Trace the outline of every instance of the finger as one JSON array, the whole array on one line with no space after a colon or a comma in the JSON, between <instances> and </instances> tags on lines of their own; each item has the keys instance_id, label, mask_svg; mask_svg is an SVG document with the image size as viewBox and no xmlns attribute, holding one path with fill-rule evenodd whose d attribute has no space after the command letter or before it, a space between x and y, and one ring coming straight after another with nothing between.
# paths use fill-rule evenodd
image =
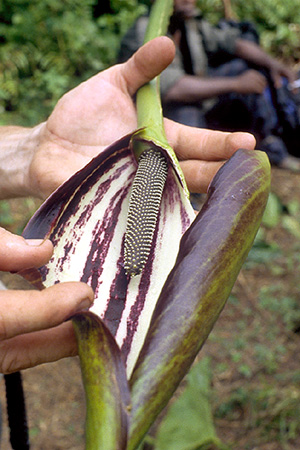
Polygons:
<instances>
[{"instance_id":1,"label":"finger","mask_svg":"<svg viewBox=\"0 0 300 450\"><path fill-rule=\"evenodd\" d=\"M229 159L237 149L242 148L251 150L255 148L255 139L253 135L249 133L240 132L230 133L190 127L173 122L165 118L165 125L167 137L170 144L174 149L177 155L180 160L195 159L210 161L220 161Z\"/></svg>"},{"instance_id":2,"label":"finger","mask_svg":"<svg viewBox=\"0 0 300 450\"><path fill-rule=\"evenodd\" d=\"M264 76L263 77L260 82L261 90L261 94L267 86L268 85L267 80Z\"/></svg>"},{"instance_id":3,"label":"finger","mask_svg":"<svg viewBox=\"0 0 300 450\"><path fill-rule=\"evenodd\" d=\"M220 162L210 161L188 160L180 162L180 165L183 171L189 191L193 193L206 193L211 182L216 173L225 162L225 161Z\"/></svg>"},{"instance_id":4,"label":"finger","mask_svg":"<svg viewBox=\"0 0 300 450\"><path fill-rule=\"evenodd\" d=\"M143 85L151 80L162 72L172 61L175 55L175 48L173 43L169 38L162 36L152 40L143 46L125 63L123 65L121 73L125 80L126 86L131 96Z\"/></svg>"},{"instance_id":5,"label":"finger","mask_svg":"<svg viewBox=\"0 0 300 450\"><path fill-rule=\"evenodd\" d=\"M258 91L260 92L264 90L267 85L267 82L265 78L263 77L256 80L255 81L255 86L256 86Z\"/></svg>"},{"instance_id":6,"label":"finger","mask_svg":"<svg viewBox=\"0 0 300 450\"><path fill-rule=\"evenodd\" d=\"M280 89L282 86L283 82L282 77L278 74L276 74L273 78L274 85L276 89Z\"/></svg>"},{"instance_id":7,"label":"finger","mask_svg":"<svg viewBox=\"0 0 300 450\"><path fill-rule=\"evenodd\" d=\"M17 271L32 267L39 267L49 261L53 251L53 246L49 240L25 240L22 236L15 235L0 227L0 270L5 271Z\"/></svg>"},{"instance_id":8,"label":"finger","mask_svg":"<svg viewBox=\"0 0 300 450\"><path fill-rule=\"evenodd\" d=\"M77 346L74 332L71 321L49 330L43 330L39 332L31 333L0 342L0 372L6 374L33 367L45 363L53 362L66 357L77 355Z\"/></svg>"},{"instance_id":9,"label":"finger","mask_svg":"<svg viewBox=\"0 0 300 450\"><path fill-rule=\"evenodd\" d=\"M0 313L0 340L8 339L18 335L55 327L77 312L89 308L93 301L93 292L91 288L84 283L69 282L57 284L42 291L19 291L9 290L0 292L0 302L1 306Z\"/></svg>"}]
</instances>

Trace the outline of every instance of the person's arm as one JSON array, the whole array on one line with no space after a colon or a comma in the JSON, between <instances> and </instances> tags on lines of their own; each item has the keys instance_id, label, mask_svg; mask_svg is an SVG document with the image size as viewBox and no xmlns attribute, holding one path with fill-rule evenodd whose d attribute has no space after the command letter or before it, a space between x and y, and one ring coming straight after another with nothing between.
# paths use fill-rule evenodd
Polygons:
<instances>
[{"instance_id":1,"label":"person's arm","mask_svg":"<svg viewBox=\"0 0 300 450\"><path fill-rule=\"evenodd\" d=\"M242 39L237 39L236 44L235 51L235 55L252 63L260 67L264 67L270 71L276 84L280 86L280 77L282 76L287 78L291 82L295 80L295 75L294 71L290 69L290 67L282 63L268 54L258 45L250 41Z\"/></svg>"},{"instance_id":2,"label":"person's arm","mask_svg":"<svg viewBox=\"0 0 300 450\"><path fill-rule=\"evenodd\" d=\"M266 80L264 76L255 70L249 70L242 74L234 77L202 77L191 75L185 75L178 80L167 92L164 96L164 101L168 102L172 101L181 102L197 103L209 98L215 97L224 94L233 92L242 94L255 93L262 93L266 85Z\"/></svg>"},{"instance_id":3,"label":"person's arm","mask_svg":"<svg viewBox=\"0 0 300 450\"><path fill-rule=\"evenodd\" d=\"M0 126L0 199L4 199L16 197L24 197L32 194L27 183L27 176L31 162L36 150L40 146L41 140L40 136L41 128L45 125L41 124L33 128L29 128L14 126Z\"/></svg>"}]
</instances>

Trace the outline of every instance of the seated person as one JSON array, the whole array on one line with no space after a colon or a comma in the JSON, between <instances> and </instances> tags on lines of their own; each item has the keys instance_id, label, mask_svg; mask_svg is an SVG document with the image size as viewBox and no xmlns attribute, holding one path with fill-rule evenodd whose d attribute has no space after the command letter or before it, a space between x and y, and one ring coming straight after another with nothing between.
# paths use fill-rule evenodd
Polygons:
<instances>
[{"instance_id":1,"label":"seated person","mask_svg":"<svg viewBox=\"0 0 300 450\"><path fill-rule=\"evenodd\" d=\"M174 0L174 13L170 22L169 32L177 48L177 54L173 62L164 72L161 77L161 90L165 115L181 123L199 127L206 127L231 131L244 130L253 133L257 140L257 147L267 152L272 164L300 172L300 150L297 136L300 128L297 115L295 129L295 140L284 140L289 133L284 133L278 112L274 107L267 89L269 81L277 90L281 87L284 79L291 84L295 79L295 74L289 68L267 54L254 42L242 38L238 28L230 27L219 28L211 26L199 16L195 6L197 0ZM139 18L123 39L118 60L124 61L142 44L148 18L144 16ZM223 55L239 58L217 67L212 67L212 61Z\"/></svg>"}]
</instances>

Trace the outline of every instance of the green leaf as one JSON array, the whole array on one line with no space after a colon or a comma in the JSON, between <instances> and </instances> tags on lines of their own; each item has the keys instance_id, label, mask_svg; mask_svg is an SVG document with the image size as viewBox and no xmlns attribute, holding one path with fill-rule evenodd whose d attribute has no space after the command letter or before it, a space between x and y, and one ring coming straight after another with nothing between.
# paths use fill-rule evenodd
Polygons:
<instances>
[{"instance_id":1,"label":"green leaf","mask_svg":"<svg viewBox=\"0 0 300 450\"><path fill-rule=\"evenodd\" d=\"M278 197L274 193L270 192L268 200L262 221L262 224L268 228L273 228L277 226L281 218L282 210L282 205Z\"/></svg>"},{"instance_id":2,"label":"green leaf","mask_svg":"<svg viewBox=\"0 0 300 450\"><path fill-rule=\"evenodd\" d=\"M300 225L298 220L294 217L288 215L284 215L282 218L282 225L285 229L286 230L294 236L295 238L300 239Z\"/></svg>"},{"instance_id":3,"label":"green leaf","mask_svg":"<svg viewBox=\"0 0 300 450\"><path fill-rule=\"evenodd\" d=\"M77 339L84 387L86 394L87 407L86 428L86 450L126 450L127 442L128 416L130 405L130 395L127 380L125 365L122 358L120 350L111 334L100 319L93 314L86 312L74 316L73 323Z\"/></svg>"},{"instance_id":4,"label":"green leaf","mask_svg":"<svg viewBox=\"0 0 300 450\"><path fill-rule=\"evenodd\" d=\"M170 407L159 428L155 443L155 450L197 450L203 448L204 445L213 445L218 446L219 442L213 422L213 417L211 407L211 382L210 363L209 358L205 358L193 366L187 377L187 384L183 392L180 396Z\"/></svg>"},{"instance_id":5,"label":"green leaf","mask_svg":"<svg viewBox=\"0 0 300 450\"><path fill-rule=\"evenodd\" d=\"M300 204L299 200L295 199L292 199L292 200L288 202L287 207L288 213L293 216L297 216L299 214L300 210Z\"/></svg>"}]
</instances>

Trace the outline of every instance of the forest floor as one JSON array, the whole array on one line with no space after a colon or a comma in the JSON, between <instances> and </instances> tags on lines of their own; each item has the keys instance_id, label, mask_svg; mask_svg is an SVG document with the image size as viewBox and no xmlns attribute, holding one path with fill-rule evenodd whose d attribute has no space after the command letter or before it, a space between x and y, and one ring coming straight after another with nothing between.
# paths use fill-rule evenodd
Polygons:
<instances>
[{"instance_id":1,"label":"forest floor","mask_svg":"<svg viewBox=\"0 0 300 450\"><path fill-rule=\"evenodd\" d=\"M209 356L212 372L212 407L216 432L221 441L232 450L300 450L300 259L300 175L273 168L272 173L272 190L274 203L271 211L260 231L259 237L242 270L226 305L199 357ZM85 405L78 358L72 358L30 369L23 372L32 450L84 450L84 427ZM30 200L21 202L15 201L0 203L1 224L15 232L20 231L36 204ZM6 414L4 410L2 449L9 450ZM4 383L0 384L0 401L5 411Z\"/></svg>"}]
</instances>

